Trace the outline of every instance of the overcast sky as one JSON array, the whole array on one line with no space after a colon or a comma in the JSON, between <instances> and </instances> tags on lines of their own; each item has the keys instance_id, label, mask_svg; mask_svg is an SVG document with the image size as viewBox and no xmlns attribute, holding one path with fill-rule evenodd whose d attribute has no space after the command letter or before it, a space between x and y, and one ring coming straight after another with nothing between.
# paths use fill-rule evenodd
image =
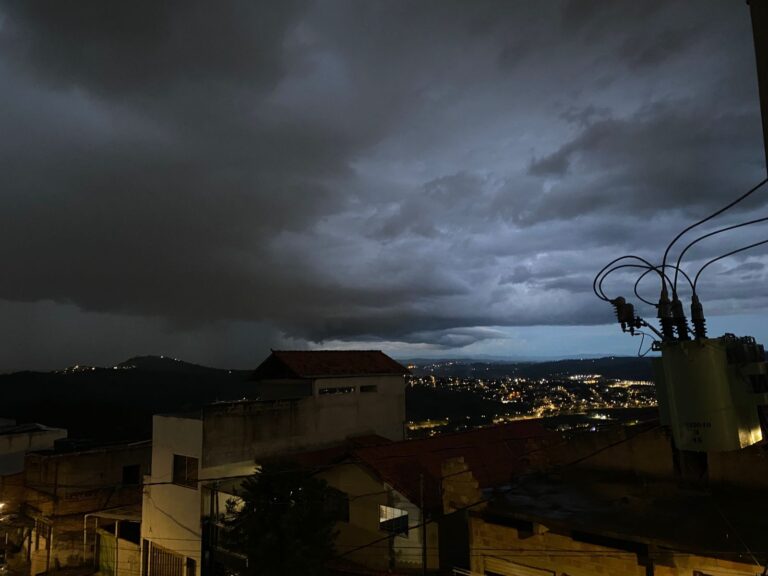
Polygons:
<instances>
[{"instance_id":1,"label":"overcast sky","mask_svg":"<svg viewBox=\"0 0 768 576\"><path fill-rule=\"evenodd\" d=\"M123 2L0 1L0 370L60 367L77 363L109 365L139 354L163 354L221 367L255 367L272 347L381 348L401 357L494 355L516 357L635 353L638 343L611 324L612 308L592 295L591 278L608 260L631 251L658 262L667 242L685 225L741 193L765 176L753 46L748 8L743 0L342 1L216 2L136 0ZM767 338L766 317L766 253L759 250L711 267L701 281L700 295L717 328ZM696 247L687 270L726 249L768 238L768 224ZM768 189L721 221L727 224L768 214ZM605 284L609 296L631 295L631 280L620 275ZM649 275L641 286L648 298L658 297L658 286Z\"/></svg>"}]
</instances>

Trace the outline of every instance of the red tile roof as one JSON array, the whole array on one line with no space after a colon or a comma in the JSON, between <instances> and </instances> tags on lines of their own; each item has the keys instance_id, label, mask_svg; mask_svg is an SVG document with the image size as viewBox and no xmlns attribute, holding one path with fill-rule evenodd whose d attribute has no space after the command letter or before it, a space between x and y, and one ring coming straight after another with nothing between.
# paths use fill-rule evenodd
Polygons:
<instances>
[{"instance_id":1,"label":"red tile roof","mask_svg":"<svg viewBox=\"0 0 768 576\"><path fill-rule=\"evenodd\" d=\"M284 379L384 375L403 375L409 373L406 368L382 352L375 350L313 351L283 351L273 350L271 354L254 372L254 378L258 380L265 379Z\"/></svg>"},{"instance_id":2,"label":"red tile roof","mask_svg":"<svg viewBox=\"0 0 768 576\"><path fill-rule=\"evenodd\" d=\"M528 466L527 456L538 445L536 441L555 435L543 427L542 420L522 420L515 422L456 433L441 435L425 439L410 440L354 450L354 456L385 482L406 496L414 504L419 505L420 475L425 475L425 504L428 509L439 509L441 505L441 466L445 459L462 456L482 489L505 485L517 474L523 472Z\"/></svg>"}]
</instances>

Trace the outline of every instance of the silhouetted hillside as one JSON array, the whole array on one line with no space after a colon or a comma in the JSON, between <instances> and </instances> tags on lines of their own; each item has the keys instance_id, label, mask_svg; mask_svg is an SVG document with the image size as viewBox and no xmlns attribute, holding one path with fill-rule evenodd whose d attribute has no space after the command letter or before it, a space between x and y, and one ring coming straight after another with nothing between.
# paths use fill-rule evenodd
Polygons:
<instances>
[{"instance_id":1,"label":"silhouetted hillside","mask_svg":"<svg viewBox=\"0 0 768 576\"><path fill-rule=\"evenodd\" d=\"M142 439L151 437L151 416L156 413L192 410L212 401L238 399L252 395L253 385L247 381L249 372L220 370L157 357L143 357L129 360L113 368L77 367L58 372L24 372L0 375L0 415L15 419L19 422L36 422L67 428L71 437L89 438L94 437L100 440Z\"/></svg>"},{"instance_id":2,"label":"silhouetted hillside","mask_svg":"<svg viewBox=\"0 0 768 576\"><path fill-rule=\"evenodd\" d=\"M159 372L168 373L204 375L219 376L225 372L229 374L236 373L247 375L251 371L225 370L217 369L191 363L165 356L137 356L118 364L116 368L123 369L130 369L148 372Z\"/></svg>"}]
</instances>

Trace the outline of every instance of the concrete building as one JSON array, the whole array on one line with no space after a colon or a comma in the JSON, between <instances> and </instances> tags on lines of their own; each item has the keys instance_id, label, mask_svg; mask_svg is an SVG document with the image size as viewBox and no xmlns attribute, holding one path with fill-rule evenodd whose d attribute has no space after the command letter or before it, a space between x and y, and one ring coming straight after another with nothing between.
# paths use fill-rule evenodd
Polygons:
<instances>
[{"instance_id":1,"label":"concrete building","mask_svg":"<svg viewBox=\"0 0 768 576\"><path fill-rule=\"evenodd\" d=\"M464 483L465 500L482 503L470 508L469 561L458 574L506 576L623 574L641 576L753 576L762 573L768 558L763 539L768 530L768 507L764 498L768 468L768 458L764 446L754 446L740 451L697 455L682 453L673 448L668 428L648 425L574 437L539 453L538 473L518 478L494 494L482 493L475 483Z\"/></svg>"},{"instance_id":2,"label":"concrete building","mask_svg":"<svg viewBox=\"0 0 768 576\"><path fill-rule=\"evenodd\" d=\"M21 546L23 542L29 542L33 524L19 515L25 500L24 465L26 454L31 451L52 448L56 441L67 437L67 430L45 426L41 424L33 423L19 425L12 419L0 419L0 565L4 565Z\"/></svg>"},{"instance_id":3,"label":"concrete building","mask_svg":"<svg viewBox=\"0 0 768 576\"><path fill-rule=\"evenodd\" d=\"M452 488L461 484L458 477L465 472L451 467L451 461L456 458L469 462L480 473L472 488L487 488L506 483L529 465L523 455L555 441L557 437L545 429L537 419L512 423L422 439L393 442L379 436L356 437L333 447L291 454L290 458L304 469L325 480L337 496L333 506L338 518L335 545L340 556L332 568L351 573L421 573L425 561L430 574L439 569L450 570L456 563L469 559L468 532L465 514L451 514L462 505L461 495ZM233 556L222 546L215 549L216 560L231 572L242 566L242 559ZM223 501L236 496L238 482L220 483L216 486ZM446 477L453 479L449 485L442 482Z\"/></svg>"},{"instance_id":4,"label":"concrete building","mask_svg":"<svg viewBox=\"0 0 768 576\"><path fill-rule=\"evenodd\" d=\"M142 574L146 576L195 576L210 571L203 549L204 523L220 494L217 484L253 473L260 460L282 454L332 446L354 436L376 435L391 441L404 439L405 412L404 367L379 351L274 351L254 372L252 399L212 404L193 414L154 416L152 472L146 483L142 519Z\"/></svg>"},{"instance_id":5,"label":"concrete building","mask_svg":"<svg viewBox=\"0 0 768 576\"><path fill-rule=\"evenodd\" d=\"M543 427L540 420L528 420L421 439L356 448L345 463L317 473L332 486L348 494L350 505L349 520L338 524L339 533L337 544L345 559L370 569L420 571L426 559L427 570L449 569L468 556L467 526L462 515L451 516L460 501L453 497L452 486L457 485L461 472L452 467L451 460L458 458L470 463L478 473L474 479L481 490L508 483L511 478L527 469L528 461L522 456L555 440L554 435ZM446 483L445 479L453 479L454 483Z\"/></svg>"},{"instance_id":6,"label":"concrete building","mask_svg":"<svg viewBox=\"0 0 768 576\"><path fill-rule=\"evenodd\" d=\"M18 513L24 498L24 479L23 474L25 457L28 452L53 448L56 441L67 437L67 430L63 429L50 427L35 423L17 425L13 420L3 419L0 423L0 515Z\"/></svg>"},{"instance_id":7,"label":"concrete building","mask_svg":"<svg viewBox=\"0 0 768 576\"><path fill-rule=\"evenodd\" d=\"M36 450L51 449L56 441L67 437L67 430L35 423L17 425L13 420L3 419L0 423L0 477L8 476L21 473L24 467L24 460L26 453Z\"/></svg>"},{"instance_id":8,"label":"concrete building","mask_svg":"<svg viewBox=\"0 0 768 576\"><path fill-rule=\"evenodd\" d=\"M142 490L141 483L142 477L149 469L151 446L149 441L95 446L84 446L74 441L52 449L28 453L25 460L24 477L25 494L22 515L32 523L32 529L24 551L29 562L29 573L36 574L53 569L92 564L98 553L99 540L94 533L98 528L97 514L112 510L140 506ZM120 526L120 522L112 519L110 523Z\"/></svg>"}]
</instances>

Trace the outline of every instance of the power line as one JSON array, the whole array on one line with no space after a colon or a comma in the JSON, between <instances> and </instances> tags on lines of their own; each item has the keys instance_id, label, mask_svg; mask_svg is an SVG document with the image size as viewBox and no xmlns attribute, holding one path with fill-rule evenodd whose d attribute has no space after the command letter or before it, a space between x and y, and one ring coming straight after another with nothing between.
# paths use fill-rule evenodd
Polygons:
<instances>
[{"instance_id":1,"label":"power line","mask_svg":"<svg viewBox=\"0 0 768 576\"><path fill-rule=\"evenodd\" d=\"M763 240L738 249L732 251L722 255L710 260L703 265L699 270L695 276L693 286L695 295L696 289L699 277L707 267L716 262L725 258L761 245L768 243L768 240Z\"/></svg>"},{"instance_id":2,"label":"power line","mask_svg":"<svg viewBox=\"0 0 768 576\"><path fill-rule=\"evenodd\" d=\"M692 229L716 217L747 198L768 182L768 178L765 178L746 192L731 202L704 218L688 226L676 236L673 239L666 248L662 261L662 272L665 271L668 254L673 245L685 234ZM662 275L662 283L664 279Z\"/></svg>"},{"instance_id":3,"label":"power line","mask_svg":"<svg viewBox=\"0 0 768 576\"><path fill-rule=\"evenodd\" d=\"M719 234L746 226L768 221L768 217L764 217L762 218L756 219L725 227L703 235L695 239L685 246L678 257L675 269L674 284L672 289L676 291L678 276L678 272L680 272L680 265L684 255L691 248L698 243L706 239Z\"/></svg>"}]
</instances>

